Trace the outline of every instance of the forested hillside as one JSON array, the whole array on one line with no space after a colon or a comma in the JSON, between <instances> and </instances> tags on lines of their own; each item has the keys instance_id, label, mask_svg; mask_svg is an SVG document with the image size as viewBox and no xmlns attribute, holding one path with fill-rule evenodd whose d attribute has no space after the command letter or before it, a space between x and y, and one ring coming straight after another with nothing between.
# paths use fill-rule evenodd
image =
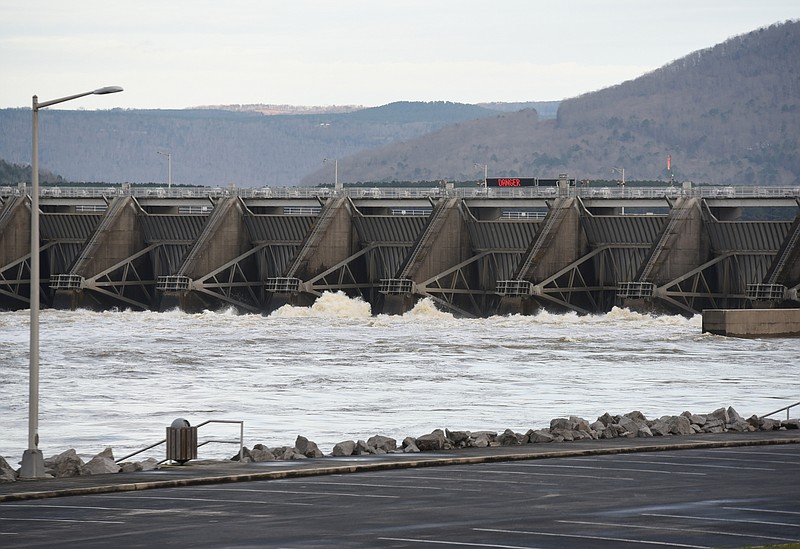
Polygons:
<instances>
[{"instance_id":1,"label":"forested hillside","mask_svg":"<svg viewBox=\"0 0 800 549\"><path fill-rule=\"evenodd\" d=\"M304 114L265 115L268 105L221 107L217 109L77 111L46 109L40 113L40 166L71 181L167 182L167 159L157 151L170 153L174 184L261 186L333 183L333 167L322 159L337 159L341 182L433 181L474 181L482 178L485 164L490 175L525 176L551 178L562 172L579 179L612 179L612 167L625 168L627 180L691 180L699 183L800 186L800 22L793 21L761 29L684 57L639 78L561 102L468 105L445 102L400 102L375 108L326 112L295 110ZM30 109L0 109L0 159L19 165L30 164ZM672 171L666 169L669 154Z\"/></svg>"},{"instance_id":2,"label":"forested hillside","mask_svg":"<svg viewBox=\"0 0 800 549\"><path fill-rule=\"evenodd\" d=\"M167 182L167 158L156 151L168 152L171 156L173 182L182 184L257 186L294 186L307 174L322 166L324 158L340 158L365 150L416 137L455 123L494 115L497 111L481 107L447 102L399 102L380 107L344 112L265 116L259 112L203 109L187 110L131 110L81 111L47 109L40 112L40 165L73 181L144 182ZM30 164L31 114L29 109L0 109L0 158L16 164ZM328 181L333 182L333 169L328 167Z\"/></svg>"},{"instance_id":3,"label":"forested hillside","mask_svg":"<svg viewBox=\"0 0 800 549\"><path fill-rule=\"evenodd\" d=\"M7 187L17 186L21 183L31 184L31 165L26 165L12 164L0 159L0 186ZM56 184L63 183L64 179L47 171L40 170L40 183L45 184Z\"/></svg>"},{"instance_id":4,"label":"forested hillside","mask_svg":"<svg viewBox=\"0 0 800 549\"><path fill-rule=\"evenodd\" d=\"M764 28L690 55L632 81L561 102L556 121L543 120L530 110L459 124L424 137L353 156L340 165L340 177L373 181L419 179L476 180L482 176L473 164L488 164L490 175L553 177L562 172L581 179L610 179L612 167L625 167L627 179L669 180L671 175L678 181L689 180L708 183L760 185L799 185L800 181L800 24L796 21ZM304 180L310 185L321 179L319 171ZM667 169L667 156L671 157L672 175Z\"/></svg>"}]
</instances>

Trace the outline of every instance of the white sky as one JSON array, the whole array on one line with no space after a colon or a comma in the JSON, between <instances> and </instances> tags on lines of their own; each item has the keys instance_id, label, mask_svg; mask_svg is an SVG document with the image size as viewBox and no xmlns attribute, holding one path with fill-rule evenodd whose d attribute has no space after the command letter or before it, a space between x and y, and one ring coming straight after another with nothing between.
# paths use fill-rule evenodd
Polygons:
<instances>
[{"instance_id":1,"label":"white sky","mask_svg":"<svg viewBox=\"0 0 800 549\"><path fill-rule=\"evenodd\" d=\"M35 93L41 102L108 85L124 86L125 93L84 98L58 106L67 109L150 108L180 108L210 104L379 105L401 100L465 102L556 100L603 88L636 77L680 57L766 25L800 17L800 3L796 0L445 0L218 0L0 0L0 107L29 107Z\"/></svg>"}]
</instances>

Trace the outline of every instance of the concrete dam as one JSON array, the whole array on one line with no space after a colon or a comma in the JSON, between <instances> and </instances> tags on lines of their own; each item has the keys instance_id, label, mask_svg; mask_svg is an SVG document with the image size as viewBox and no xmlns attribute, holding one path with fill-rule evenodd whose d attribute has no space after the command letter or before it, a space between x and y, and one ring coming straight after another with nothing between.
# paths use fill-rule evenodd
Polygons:
<instances>
[{"instance_id":1,"label":"concrete dam","mask_svg":"<svg viewBox=\"0 0 800 549\"><path fill-rule=\"evenodd\" d=\"M430 297L440 309L462 316L478 317L499 314L531 314L543 308L585 314L606 312L615 306L692 315L711 308L797 308L800 283L800 188L580 187L563 185L523 188L339 189L309 188L69 188L43 187L40 192L40 300L43 307L105 309L164 310L178 307L188 312L232 306L246 312L267 313L285 304L309 305L324 292L340 291L368 302L374 314L406 312L421 298ZM0 310L28 309L31 292L31 206L29 186L0 188ZM770 212L769 220L748 220L751 207Z\"/></svg>"}]
</instances>

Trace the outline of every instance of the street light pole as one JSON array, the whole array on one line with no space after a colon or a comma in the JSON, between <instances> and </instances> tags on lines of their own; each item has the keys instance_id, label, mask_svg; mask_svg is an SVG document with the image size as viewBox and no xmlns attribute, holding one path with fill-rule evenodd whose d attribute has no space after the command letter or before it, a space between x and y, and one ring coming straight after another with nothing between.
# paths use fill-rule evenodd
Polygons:
<instances>
[{"instance_id":1,"label":"street light pole","mask_svg":"<svg viewBox=\"0 0 800 549\"><path fill-rule=\"evenodd\" d=\"M488 171L488 164L484 164L474 163L474 166L478 168L483 168L484 170L484 178L483 187L487 189Z\"/></svg>"},{"instance_id":2,"label":"street light pole","mask_svg":"<svg viewBox=\"0 0 800 549\"><path fill-rule=\"evenodd\" d=\"M157 151L157 154L161 155L166 157L168 161L168 189L171 189L172 178L171 173L171 153L166 153L161 151Z\"/></svg>"},{"instance_id":3,"label":"street light pole","mask_svg":"<svg viewBox=\"0 0 800 549\"><path fill-rule=\"evenodd\" d=\"M39 102L37 94L32 96L32 155L31 167L32 171L31 212L30 303L29 401L28 436L28 449L24 451L19 474L20 478L43 478L45 474L42 451L38 448L39 439L38 430L39 378L39 319L40 297L40 253L39 230L39 175L38 140L38 111L43 108L89 95L101 95L124 91L120 86L110 86L49 101Z\"/></svg>"},{"instance_id":4,"label":"street light pole","mask_svg":"<svg viewBox=\"0 0 800 549\"><path fill-rule=\"evenodd\" d=\"M333 162L334 162L335 170L335 178L334 189L337 191L341 190L340 183L339 185L338 168L338 159L334 159ZM323 163L325 163L329 162L329 159L325 158L324 160L323 158Z\"/></svg>"},{"instance_id":5,"label":"street light pole","mask_svg":"<svg viewBox=\"0 0 800 549\"><path fill-rule=\"evenodd\" d=\"M612 169L612 173L616 171L617 172L621 174L621 182L620 184L622 192L622 198L624 199L625 176L625 171L624 167L622 168L613 167ZM621 214L624 215L625 211L623 205L621 208Z\"/></svg>"}]
</instances>

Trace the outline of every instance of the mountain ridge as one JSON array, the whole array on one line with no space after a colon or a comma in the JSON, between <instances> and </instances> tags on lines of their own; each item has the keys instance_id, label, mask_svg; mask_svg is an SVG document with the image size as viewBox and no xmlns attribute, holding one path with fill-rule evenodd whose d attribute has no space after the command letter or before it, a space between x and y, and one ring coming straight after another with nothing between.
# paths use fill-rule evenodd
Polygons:
<instances>
[{"instance_id":1,"label":"mountain ridge","mask_svg":"<svg viewBox=\"0 0 800 549\"><path fill-rule=\"evenodd\" d=\"M610 179L614 168L625 168L628 179L755 185L800 185L800 20L768 26L693 53L639 77L608 88L556 102L469 105L449 102L401 102L344 112L323 112L266 115L238 105L231 109L69 111L45 110L40 113L40 166L71 181L165 182L167 160L156 152L170 152L175 184L262 186L312 185L333 182L333 167L322 159L337 159L340 182L434 181L474 181L482 179L484 165L492 176L553 177L562 172L579 179ZM30 159L30 109L1 109L0 114L0 157L13 164L28 164Z\"/></svg>"},{"instance_id":2,"label":"mountain ridge","mask_svg":"<svg viewBox=\"0 0 800 549\"><path fill-rule=\"evenodd\" d=\"M633 80L562 101L555 122L544 120L525 110L444 128L412 140L355 155L340 162L340 177L379 181L416 179L477 180L475 164L486 165L492 175L548 177L564 172L580 179L609 179L613 167L625 167L629 179L680 180L720 184L770 185L800 185L800 21L771 25L691 54ZM324 176L318 171L302 180L304 184L317 184Z\"/></svg>"}]
</instances>

